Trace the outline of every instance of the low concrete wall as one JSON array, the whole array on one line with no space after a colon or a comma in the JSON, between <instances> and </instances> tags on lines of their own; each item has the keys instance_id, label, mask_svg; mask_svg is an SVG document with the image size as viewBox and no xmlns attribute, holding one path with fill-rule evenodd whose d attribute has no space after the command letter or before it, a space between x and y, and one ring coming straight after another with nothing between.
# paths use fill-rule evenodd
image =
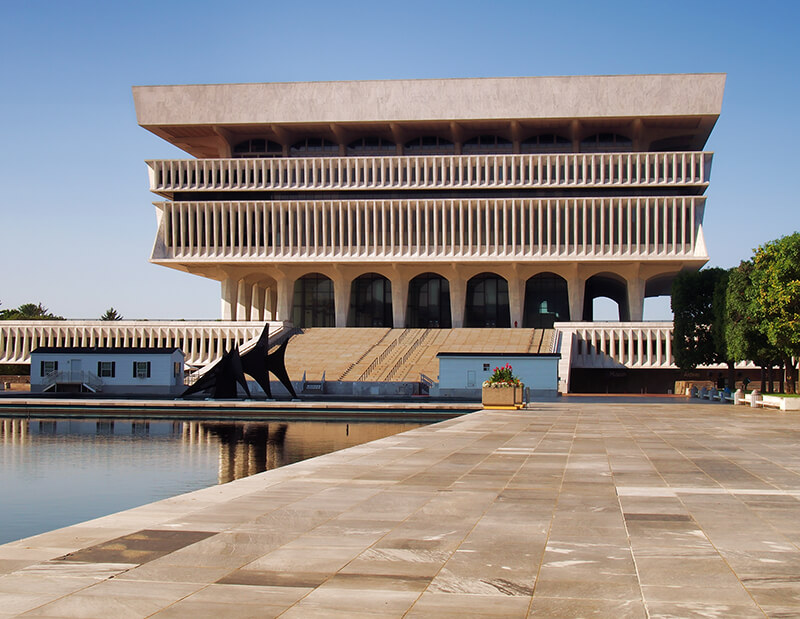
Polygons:
<instances>
[{"instance_id":1,"label":"low concrete wall","mask_svg":"<svg viewBox=\"0 0 800 619\"><path fill-rule=\"evenodd\" d=\"M416 382L388 382L344 381L325 381L322 390L303 390L303 381L291 381L298 396L322 395L365 397L398 396L417 396L421 394L420 383ZM270 386L273 396L281 398L289 397L288 390L278 381L270 381ZM248 387L252 395L259 397L264 397L264 392L258 384L253 381L248 381ZM315 385L320 381L308 381Z\"/></svg>"}]
</instances>

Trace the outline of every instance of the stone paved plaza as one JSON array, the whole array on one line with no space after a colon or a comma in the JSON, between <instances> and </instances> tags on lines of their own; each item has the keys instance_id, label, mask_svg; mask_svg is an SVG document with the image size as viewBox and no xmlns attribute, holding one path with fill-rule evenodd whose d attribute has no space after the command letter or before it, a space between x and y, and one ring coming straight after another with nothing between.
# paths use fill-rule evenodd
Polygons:
<instances>
[{"instance_id":1,"label":"stone paved plaza","mask_svg":"<svg viewBox=\"0 0 800 619\"><path fill-rule=\"evenodd\" d=\"M63 617L458 617L773 617L800 616L800 416L710 403L623 403L572 400L538 405L522 412L482 411L233 482L184 495L0 547L0 616Z\"/></svg>"}]
</instances>

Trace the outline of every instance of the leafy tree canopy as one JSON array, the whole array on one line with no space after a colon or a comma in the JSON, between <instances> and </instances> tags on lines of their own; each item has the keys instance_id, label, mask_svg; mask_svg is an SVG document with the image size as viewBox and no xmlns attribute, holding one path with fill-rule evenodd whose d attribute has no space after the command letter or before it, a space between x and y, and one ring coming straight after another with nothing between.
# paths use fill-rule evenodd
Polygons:
<instances>
[{"instance_id":1,"label":"leafy tree canopy","mask_svg":"<svg viewBox=\"0 0 800 619\"><path fill-rule=\"evenodd\" d=\"M728 353L734 361L750 360L763 367L778 364L781 356L762 331L755 311L755 292L752 281L754 268L754 261L742 261L739 266L731 270L726 291L726 315L725 331Z\"/></svg>"},{"instance_id":2,"label":"leafy tree canopy","mask_svg":"<svg viewBox=\"0 0 800 619\"><path fill-rule=\"evenodd\" d=\"M763 245L756 250L753 261L752 282L754 290L753 309L761 330L772 344L786 357L800 357L800 233L795 233Z\"/></svg>"}]
</instances>

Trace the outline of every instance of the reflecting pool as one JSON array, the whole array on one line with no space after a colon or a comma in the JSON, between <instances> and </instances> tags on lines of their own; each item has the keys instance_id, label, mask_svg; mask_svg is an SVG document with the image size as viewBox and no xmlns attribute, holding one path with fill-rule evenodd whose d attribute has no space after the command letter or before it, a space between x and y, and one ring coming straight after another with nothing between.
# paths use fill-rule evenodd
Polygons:
<instances>
[{"instance_id":1,"label":"reflecting pool","mask_svg":"<svg viewBox=\"0 0 800 619\"><path fill-rule=\"evenodd\" d=\"M0 418L0 544L212 485L229 481L415 428L425 424L401 422L329 422L187 421L98 418Z\"/></svg>"}]
</instances>

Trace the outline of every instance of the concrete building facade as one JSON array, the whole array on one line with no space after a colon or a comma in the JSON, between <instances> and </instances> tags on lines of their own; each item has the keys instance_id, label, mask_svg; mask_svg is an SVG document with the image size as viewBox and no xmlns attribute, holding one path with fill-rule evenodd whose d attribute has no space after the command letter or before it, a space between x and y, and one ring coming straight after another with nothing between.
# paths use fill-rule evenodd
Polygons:
<instances>
[{"instance_id":1,"label":"concrete building facade","mask_svg":"<svg viewBox=\"0 0 800 619\"><path fill-rule=\"evenodd\" d=\"M196 158L148 162L151 189L165 200L156 202L158 225L151 261L219 281L223 321L291 321L297 326L480 327L549 326L562 321L592 321L592 300L602 296L617 302L620 322L642 321L644 298L668 293L672 278L682 269L697 269L708 260L702 226L712 154L702 150L720 112L725 76L720 74L658 75L134 87L138 123Z\"/></svg>"},{"instance_id":2,"label":"concrete building facade","mask_svg":"<svg viewBox=\"0 0 800 619\"><path fill-rule=\"evenodd\" d=\"M720 112L725 80L724 74L686 74L163 86L133 87L138 124L186 152L191 158L147 161L150 188L156 195L157 228L150 261L220 282L220 321L4 321L0 326L0 362L29 363L31 351L41 346L179 347L192 367L211 363L221 351L256 337L267 321L273 338L296 326L428 328L487 327L555 328L561 391L569 391L572 372L579 369L587 386L625 380L624 373L674 372L671 323L643 322L645 298L668 294L672 279L683 269L699 269L708 259L702 226L713 155L704 148ZM617 321L597 323L592 312L595 298L613 299L618 309Z\"/></svg>"}]
</instances>

